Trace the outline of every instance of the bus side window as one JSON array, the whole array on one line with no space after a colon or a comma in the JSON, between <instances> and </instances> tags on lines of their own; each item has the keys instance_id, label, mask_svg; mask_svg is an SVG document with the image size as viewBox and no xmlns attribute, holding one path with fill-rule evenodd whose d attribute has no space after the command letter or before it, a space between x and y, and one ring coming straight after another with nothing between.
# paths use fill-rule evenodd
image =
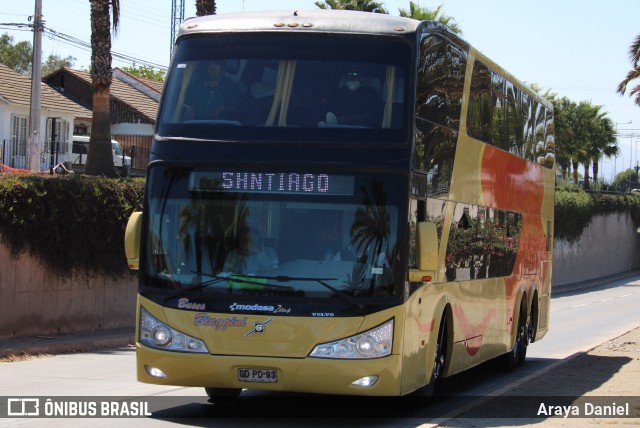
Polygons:
<instances>
[{"instance_id":1,"label":"bus side window","mask_svg":"<svg viewBox=\"0 0 640 428\"><path fill-rule=\"evenodd\" d=\"M442 68L446 62L446 41L442 38L438 36L430 36L423 39L420 49L420 61L418 65L418 75L417 102L416 111L418 116L439 124L447 124L448 108L446 96L446 82L440 76L442 72Z\"/></svg>"},{"instance_id":2,"label":"bus side window","mask_svg":"<svg viewBox=\"0 0 640 428\"><path fill-rule=\"evenodd\" d=\"M467 123L468 129L467 131L470 136L487 143L491 143L491 112L492 108L491 101L491 75L489 70L485 65L478 61L474 63L470 88L470 96Z\"/></svg>"},{"instance_id":3,"label":"bus side window","mask_svg":"<svg viewBox=\"0 0 640 428\"><path fill-rule=\"evenodd\" d=\"M421 117L442 125L455 128L459 126L466 66L467 56L464 50L439 36L427 36L421 43L418 71L417 115Z\"/></svg>"},{"instance_id":4,"label":"bus side window","mask_svg":"<svg viewBox=\"0 0 640 428\"><path fill-rule=\"evenodd\" d=\"M450 128L434 124L419 117L416 120L416 134L413 157L413 169L427 174L427 195L431 197L446 198L449 192L453 169L453 165L456 146L456 142L458 133Z\"/></svg>"}]
</instances>

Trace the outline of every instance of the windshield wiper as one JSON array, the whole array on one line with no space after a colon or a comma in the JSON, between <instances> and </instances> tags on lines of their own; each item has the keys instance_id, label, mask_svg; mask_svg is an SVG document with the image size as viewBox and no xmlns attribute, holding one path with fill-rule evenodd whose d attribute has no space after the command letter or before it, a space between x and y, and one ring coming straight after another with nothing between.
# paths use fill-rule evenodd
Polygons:
<instances>
[{"instance_id":1,"label":"windshield wiper","mask_svg":"<svg viewBox=\"0 0 640 428\"><path fill-rule=\"evenodd\" d=\"M336 278L319 278L297 277L292 277L284 275L274 276L267 276L253 275L249 276L239 275L229 275L219 276L197 272L193 272L197 274L212 277L211 280L201 282L177 289L164 296L164 303L184 293L197 290L222 281L227 280L242 284L257 285L251 280L255 279L274 280L279 282L302 281L309 281L316 282L334 293L341 298L359 309L365 308L359 301L338 289L324 282L338 279ZM291 287L265 283L259 285L266 288L285 289L291 289Z\"/></svg>"},{"instance_id":2,"label":"windshield wiper","mask_svg":"<svg viewBox=\"0 0 640 428\"><path fill-rule=\"evenodd\" d=\"M291 287L265 283L256 284L252 279L275 279L280 280L285 277L272 277L256 276L252 275L248 276L240 275L216 275L199 272L192 272L195 274L212 278L211 280L200 282L184 287L177 289L164 296L164 303L182 294L201 289L208 286L225 280L240 284L257 285L264 288L275 289L280 289L291 290Z\"/></svg>"},{"instance_id":3,"label":"windshield wiper","mask_svg":"<svg viewBox=\"0 0 640 428\"><path fill-rule=\"evenodd\" d=\"M212 277L213 279L192 284L186 287L179 288L171 292L164 297L164 303L182 294L200 289L227 279L229 278L225 276L217 276L206 274L202 274L204 275Z\"/></svg>"},{"instance_id":4,"label":"windshield wiper","mask_svg":"<svg viewBox=\"0 0 640 428\"><path fill-rule=\"evenodd\" d=\"M271 280L275 280L279 282L300 281L311 281L316 282L333 292L338 296L352 305L362 310L365 307L360 302L347 294L336 288L326 283L325 281L337 280L337 278L318 278L296 277L292 277L284 275L283 275L273 277L271 276L251 276L251 278L255 278Z\"/></svg>"},{"instance_id":5,"label":"windshield wiper","mask_svg":"<svg viewBox=\"0 0 640 428\"><path fill-rule=\"evenodd\" d=\"M339 290L324 282L323 280L315 279L317 282L326 288L332 291L337 295L353 305L354 306L360 309L362 309L365 307L360 302L347 294Z\"/></svg>"}]
</instances>

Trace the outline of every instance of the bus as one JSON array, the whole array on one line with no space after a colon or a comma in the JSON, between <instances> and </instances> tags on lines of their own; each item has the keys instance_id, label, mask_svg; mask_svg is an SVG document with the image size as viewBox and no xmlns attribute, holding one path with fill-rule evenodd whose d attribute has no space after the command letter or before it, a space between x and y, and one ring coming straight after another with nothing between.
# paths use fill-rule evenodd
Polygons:
<instances>
[{"instance_id":1,"label":"bus","mask_svg":"<svg viewBox=\"0 0 640 428\"><path fill-rule=\"evenodd\" d=\"M429 397L439 380L493 359L509 371L524 363L528 344L541 339L549 329L555 176L552 105L441 24L363 12L318 10L227 14L190 19L181 24L160 105L148 169L143 210L132 214L127 225L125 244L129 267L140 271L136 326L137 380L150 384L204 387L211 401L238 398L244 389L337 395Z\"/></svg>"}]
</instances>

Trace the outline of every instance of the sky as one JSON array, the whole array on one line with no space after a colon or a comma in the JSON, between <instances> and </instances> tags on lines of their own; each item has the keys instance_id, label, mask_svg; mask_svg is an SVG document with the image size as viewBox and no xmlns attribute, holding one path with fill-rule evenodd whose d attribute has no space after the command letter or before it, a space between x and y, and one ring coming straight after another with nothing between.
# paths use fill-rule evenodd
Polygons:
<instances>
[{"instance_id":1,"label":"sky","mask_svg":"<svg viewBox=\"0 0 640 428\"><path fill-rule=\"evenodd\" d=\"M454 0L428 1L418 0L420 6L434 7L442 3L442 12L453 17L462 30L464 39L522 81L534 84L577 102L588 101L601 107L618 129L620 154L617 158L601 160L600 170L604 179L611 182L615 174L640 163L640 108L626 95L621 97L615 90L631 68L628 51L636 36L640 34L640 0ZM169 61L173 0L120 0L121 16L119 31L112 40L113 51L131 58L166 67ZM41 0L45 26L51 30L90 43L90 0ZM35 0L0 0L0 34L7 32L16 42L26 40L33 42L33 36L29 29L12 24L27 24L35 9ZM317 8L313 0L217 0L217 14L247 11L270 10L300 10ZM89 68L91 48L82 48L46 35L43 39L43 59L53 53L64 58L70 55L76 58L74 68ZM388 0L383 2L391 15L399 15L398 8L409 8L409 0ZM184 0L186 18L195 16L195 0ZM132 62L114 58L113 67L130 66Z\"/></svg>"}]
</instances>

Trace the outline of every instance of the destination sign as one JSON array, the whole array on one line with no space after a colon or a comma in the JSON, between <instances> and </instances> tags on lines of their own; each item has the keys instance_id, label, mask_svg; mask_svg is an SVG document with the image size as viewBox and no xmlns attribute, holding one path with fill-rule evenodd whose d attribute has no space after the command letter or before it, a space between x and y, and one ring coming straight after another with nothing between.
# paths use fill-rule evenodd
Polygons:
<instances>
[{"instance_id":1,"label":"destination sign","mask_svg":"<svg viewBox=\"0 0 640 428\"><path fill-rule=\"evenodd\" d=\"M333 175L324 173L301 173L293 172L287 173L223 171L219 172L192 172L190 190L201 191L226 192L259 193L332 195L349 196L354 195L354 176Z\"/></svg>"}]
</instances>

